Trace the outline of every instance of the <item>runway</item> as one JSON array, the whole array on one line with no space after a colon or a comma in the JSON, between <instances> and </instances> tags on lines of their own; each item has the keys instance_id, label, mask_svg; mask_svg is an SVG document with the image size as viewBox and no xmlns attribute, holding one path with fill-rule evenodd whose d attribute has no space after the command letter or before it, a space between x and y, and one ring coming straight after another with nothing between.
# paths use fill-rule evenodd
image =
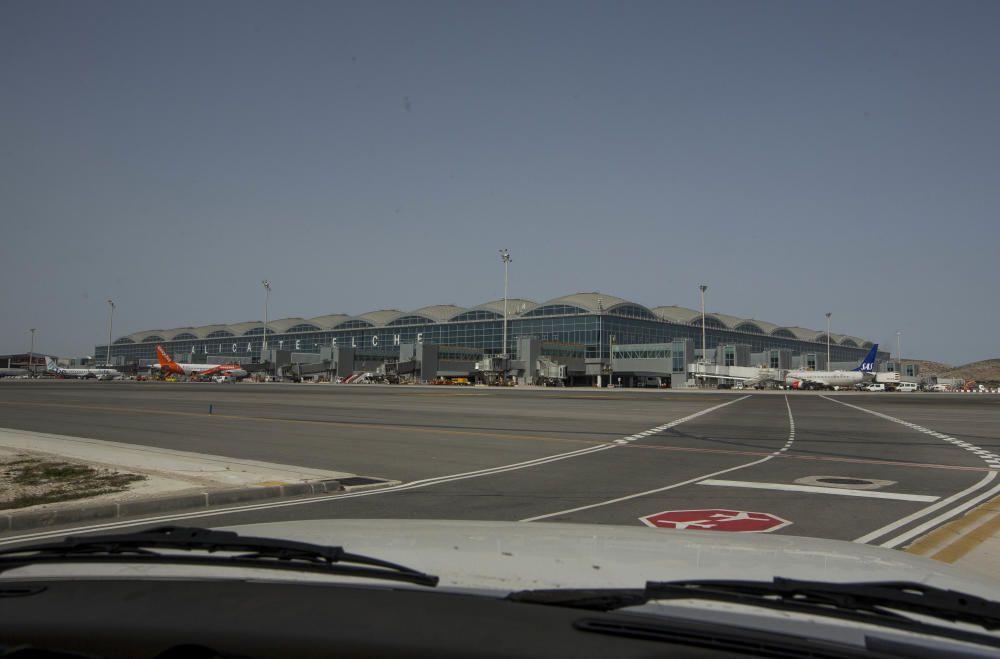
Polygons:
<instances>
[{"instance_id":1,"label":"runway","mask_svg":"<svg viewBox=\"0 0 1000 659\"><path fill-rule=\"evenodd\" d=\"M577 522L686 528L721 531L746 529L738 520L776 520L767 532L865 542L900 549L1000 491L1000 398L940 394L686 393L669 391L523 390L424 387L236 385L107 382L21 382L0 387L0 426L343 471L402 482L388 489L239 506L197 515L177 514L105 525L101 528L166 522L216 526L321 518L405 518ZM52 528L46 537L84 528Z\"/></svg>"}]
</instances>

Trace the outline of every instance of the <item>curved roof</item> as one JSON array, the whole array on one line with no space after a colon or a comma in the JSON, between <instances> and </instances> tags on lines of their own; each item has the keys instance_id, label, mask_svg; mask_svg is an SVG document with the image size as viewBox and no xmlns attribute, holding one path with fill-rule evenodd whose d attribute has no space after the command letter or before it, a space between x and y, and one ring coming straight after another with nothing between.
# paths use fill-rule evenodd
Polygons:
<instances>
[{"instance_id":1,"label":"curved roof","mask_svg":"<svg viewBox=\"0 0 1000 659\"><path fill-rule=\"evenodd\" d=\"M148 330L130 334L125 337L139 344L149 337L156 336L163 336L165 332L162 330Z\"/></svg>"},{"instance_id":2,"label":"curved roof","mask_svg":"<svg viewBox=\"0 0 1000 659\"><path fill-rule=\"evenodd\" d=\"M674 305L668 306L659 306L652 309L654 314L670 322L682 324L690 324L695 317L700 317L700 311Z\"/></svg>"},{"instance_id":3,"label":"curved roof","mask_svg":"<svg viewBox=\"0 0 1000 659\"><path fill-rule=\"evenodd\" d=\"M712 313L705 313L704 318L707 327L719 327L728 329L732 329L716 314ZM702 322L702 318L699 313L690 323L700 326Z\"/></svg>"},{"instance_id":4,"label":"curved roof","mask_svg":"<svg viewBox=\"0 0 1000 659\"><path fill-rule=\"evenodd\" d=\"M398 317L405 314L397 310L387 309L368 312L352 318L353 319L367 320L376 326L380 326L384 325Z\"/></svg>"},{"instance_id":5,"label":"curved roof","mask_svg":"<svg viewBox=\"0 0 1000 659\"><path fill-rule=\"evenodd\" d=\"M329 314L310 318L307 322L314 324L324 329L330 329L341 322L350 318L350 316L345 314Z\"/></svg>"},{"instance_id":6,"label":"curved roof","mask_svg":"<svg viewBox=\"0 0 1000 659\"><path fill-rule=\"evenodd\" d=\"M283 333L292 327L309 322L306 319L298 317L291 317L293 318L288 318L273 320L269 320L268 325L268 333Z\"/></svg>"},{"instance_id":7,"label":"curved roof","mask_svg":"<svg viewBox=\"0 0 1000 659\"><path fill-rule=\"evenodd\" d=\"M245 334L249 331L255 329L263 329L263 323L260 321L247 321L245 322L237 323L226 326L225 329L231 332L235 335L240 336Z\"/></svg>"},{"instance_id":8,"label":"curved roof","mask_svg":"<svg viewBox=\"0 0 1000 659\"><path fill-rule=\"evenodd\" d=\"M191 328L190 332L199 338L205 338L214 331L229 331L228 325L218 324L213 324L204 326Z\"/></svg>"},{"instance_id":9,"label":"curved roof","mask_svg":"<svg viewBox=\"0 0 1000 659\"><path fill-rule=\"evenodd\" d=\"M814 341L816 338L818 333L814 330L809 329L796 326L780 326L770 333L775 336L775 332L781 330L785 330L791 333L796 339L804 341Z\"/></svg>"},{"instance_id":10,"label":"curved roof","mask_svg":"<svg viewBox=\"0 0 1000 659\"><path fill-rule=\"evenodd\" d=\"M778 328L778 325L765 321L758 320L751 318L743 319L741 322L734 326L734 330L743 324L751 324L756 326L765 334L771 334L774 330Z\"/></svg>"},{"instance_id":11,"label":"curved roof","mask_svg":"<svg viewBox=\"0 0 1000 659\"><path fill-rule=\"evenodd\" d=\"M453 305L432 305L409 312L407 315L416 315L426 317L436 322L444 322L455 316L468 310L464 308Z\"/></svg>"},{"instance_id":12,"label":"curved roof","mask_svg":"<svg viewBox=\"0 0 1000 659\"><path fill-rule=\"evenodd\" d=\"M593 313L597 313L602 310L607 311L618 305L626 304L631 305L635 303L616 296L594 292L585 292L564 296L549 300L539 306L557 305L560 304L578 307Z\"/></svg>"},{"instance_id":13,"label":"curved roof","mask_svg":"<svg viewBox=\"0 0 1000 659\"><path fill-rule=\"evenodd\" d=\"M731 315L714 312L711 315L723 322L728 328L732 329L743 322L744 319Z\"/></svg>"},{"instance_id":14,"label":"curved roof","mask_svg":"<svg viewBox=\"0 0 1000 659\"><path fill-rule=\"evenodd\" d=\"M517 315L531 310L539 306L538 303L530 300L518 298L508 298L508 315ZM501 315L504 313L504 299L497 300L481 304L477 306L469 308L468 310L485 310L492 311Z\"/></svg>"}]
</instances>

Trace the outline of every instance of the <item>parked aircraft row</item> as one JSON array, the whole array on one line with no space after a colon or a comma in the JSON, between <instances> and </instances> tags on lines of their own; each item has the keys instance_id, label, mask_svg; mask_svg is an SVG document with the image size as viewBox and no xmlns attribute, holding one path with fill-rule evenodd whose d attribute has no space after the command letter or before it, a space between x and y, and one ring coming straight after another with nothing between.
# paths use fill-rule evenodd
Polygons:
<instances>
[{"instance_id":1,"label":"parked aircraft row","mask_svg":"<svg viewBox=\"0 0 1000 659\"><path fill-rule=\"evenodd\" d=\"M156 349L159 364L151 366L152 370L158 371L162 376L175 375L203 378L241 379L249 374L238 364L189 364L175 362L159 344ZM46 357L46 374L67 378L84 378L108 380L121 377L121 373L114 368L106 367L86 367L68 368L60 367L52 357ZM30 372L26 369L2 369L0 377L7 376L11 377L26 375Z\"/></svg>"}]
</instances>

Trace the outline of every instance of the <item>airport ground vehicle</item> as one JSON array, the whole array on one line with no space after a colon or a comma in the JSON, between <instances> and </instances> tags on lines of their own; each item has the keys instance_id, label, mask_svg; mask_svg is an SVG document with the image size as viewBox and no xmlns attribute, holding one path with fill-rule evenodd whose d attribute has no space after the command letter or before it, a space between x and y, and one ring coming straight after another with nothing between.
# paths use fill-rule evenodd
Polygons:
<instances>
[{"instance_id":1,"label":"airport ground vehicle","mask_svg":"<svg viewBox=\"0 0 1000 659\"><path fill-rule=\"evenodd\" d=\"M88 656L329 656L332 647L345 656L612 656L787 657L988 656L1000 652L1000 603L991 600L997 586L926 559L848 542L753 534L745 535L570 524L405 520L311 520L246 526L225 530L167 527L126 534L70 538L60 542L0 551L0 650L27 644L49 657Z\"/></svg>"},{"instance_id":2,"label":"airport ground vehicle","mask_svg":"<svg viewBox=\"0 0 1000 659\"><path fill-rule=\"evenodd\" d=\"M877 392L882 392L886 391L885 384L881 383L871 383L864 387L864 391Z\"/></svg>"},{"instance_id":3,"label":"airport ground vehicle","mask_svg":"<svg viewBox=\"0 0 1000 659\"><path fill-rule=\"evenodd\" d=\"M919 388L916 382L901 382L895 387L895 391L902 392L916 392Z\"/></svg>"}]
</instances>

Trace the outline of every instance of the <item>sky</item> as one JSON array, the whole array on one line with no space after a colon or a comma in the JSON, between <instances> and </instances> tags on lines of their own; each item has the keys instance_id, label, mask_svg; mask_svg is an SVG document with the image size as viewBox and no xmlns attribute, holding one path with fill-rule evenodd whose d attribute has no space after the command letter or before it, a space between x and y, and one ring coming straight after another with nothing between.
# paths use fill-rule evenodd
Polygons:
<instances>
[{"instance_id":1,"label":"sky","mask_svg":"<svg viewBox=\"0 0 1000 659\"><path fill-rule=\"evenodd\" d=\"M198 2L4 0L0 10L0 353L28 350L30 326L37 328L35 349L62 356L86 356L108 339L108 298L115 300L114 333L263 319L263 278L272 281L270 318L484 303L504 295L500 247L511 250L510 295L540 302L574 292L599 291L647 305L699 306L698 284L707 284L707 310L822 330L831 311L833 331L876 341L894 352L899 331L903 356L958 364L997 356L1000 177L1000 3L991 1L593 2L504 1Z\"/></svg>"}]
</instances>

